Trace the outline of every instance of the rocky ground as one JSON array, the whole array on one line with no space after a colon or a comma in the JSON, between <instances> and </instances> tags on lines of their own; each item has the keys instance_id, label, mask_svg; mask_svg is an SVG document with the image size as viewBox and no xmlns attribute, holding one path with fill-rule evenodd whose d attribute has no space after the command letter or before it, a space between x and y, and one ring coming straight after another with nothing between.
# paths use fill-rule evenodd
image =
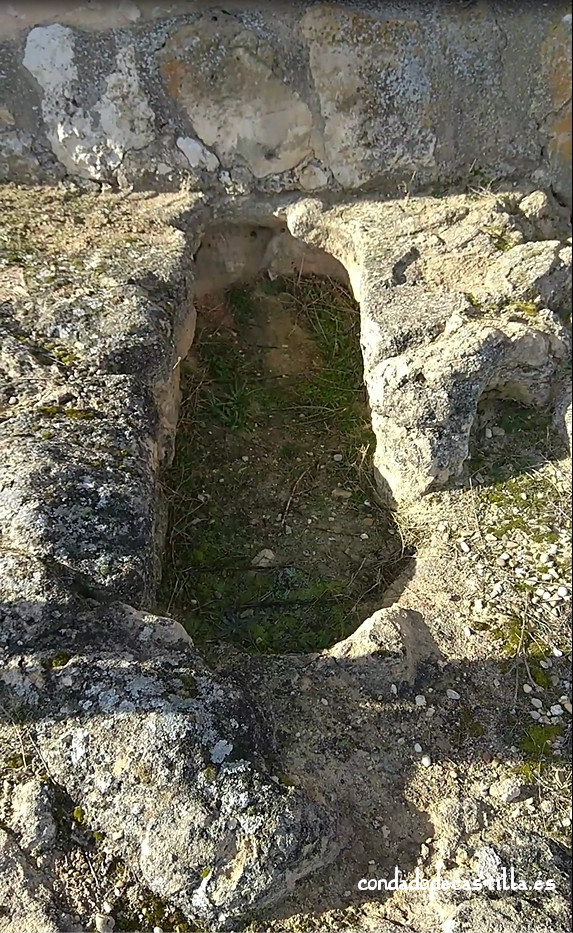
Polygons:
<instances>
[{"instance_id":1,"label":"rocky ground","mask_svg":"<svg viewBox=\"0 0 573 933\"><path fill-rule=\"evenodd\" d=\"M415 204L330 206L246 205L234 249L218 253L218 293L197 249L213 215L224 219L231 208L190 198L85 193L68 185L40 191L3 190L0 424L1 683L0 931L134 930L413 931L420 933L570 930L571 767L571 466L565 424L568 341L566 217L545 194L472 192ZM299 241L278 252L270 232L259 256L253 235L262 215L285 218L290 230L352 269L361 312L341 282L300 275ZM406 879L441 876L459 891L364 890L360 879L392 879L397 865ZM471 883L512 869L522 890L469 890ZM375 453L362 378L360 333L378 447ZM197 320L189 302L194 261L202 287ZM456 399L466 419L439 420ZM408 480L426 494L403 497ZM399 502L378 494L389 485Z\"/></svg>"}]
</instances>

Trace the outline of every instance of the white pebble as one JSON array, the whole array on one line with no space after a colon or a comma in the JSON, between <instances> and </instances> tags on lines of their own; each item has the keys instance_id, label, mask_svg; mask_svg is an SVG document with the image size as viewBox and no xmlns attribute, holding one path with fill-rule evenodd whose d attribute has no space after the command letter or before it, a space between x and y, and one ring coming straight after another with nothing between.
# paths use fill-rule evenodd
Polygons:
<instances>
[{"instance_id":1,"label":"white pebble","mask_svg":"<svg viewBox=\"0 0 573 933\"><path fill-rule=\"evenodd\" d=\"M563 701L563 705L566 711L571 715L573 711L573 707L570 701L566 700L568 701Z\"/></svg>"},{"instance_id":2,"label":"white pebble","mask_svg":"<svg viewBox=\"0 0 573 933\"><path fill-rule=\"evenodd\" d=\"M420 707L422 707L426 706L426 700L425 696L421 695L417 695L415 698L415 704Z\"/></svg>"},{"instance_id":3,"label":"white pebble","mask_svg":"<svg viewBox=\"0 0 573 933\"><path fill-rule=\"evenodd\" d=\"M108 915L98 913L95 916L95 928L98 933L111 933L115 924L114 918Z\"/></svg>"},{"instance_id":4,"label":"white pebble","mask_svg":"<svg viewBox=\"0 0 573 933\"><path fill-rule=\"evenodd\" d=\"M432 764L431 758L427 755L424 755L421 760L422 765L427 768L431 766Z\"/></svg>"},{"instance_id":5,"label":"white pebble","mask_svg":"<svg viewBox=\"0 0 573 933\"><path fill-rule=\"evenodd\" d=\"M391 693L395 696L397 695L398 691L397 685L393 683L390 688L391 689Z\"/></svg>"},{"instance_id":6,"label":"white pebble","mask_svg":"<svg viewBox=\"0 0 573 933\"><path fill-rule=\"evenodd\" d=\"M470 546L465 541L461 541L459 544L460 550L464 553L469 553L470 551Z\"/></svg>"},{"instance_id":7,"label":"white pebble","mask_svg":"<svg viewBox=\"0 0 573 933\"><path fill-rule=\"evenodd\" d=\"M321 698L321 704L324 706L328 706L329 704L327 699L325 698Z\"/></svg>"},{"instance_id":8,"label":"white pebble","mask_svg":"<svg viewBox=\"0 0 573 933\"><path fill-rule=\"evenodd\" d=\"M417 754L421 754L423 749L422 750L422 746L418 743L417 742L414 746L414 750Z\"/></svg>"},{"instance_id":9,"label":"white pebble","mask_svg":"<svg viewBox=\"0 0 573 933\"><path fill-rule=\"evenodd\" d=\"M552 716L558 717L563 715L564 711L563 707L559 704L554 705L550 707L550 712Z\"/></svg>"},{"instance_id":10,"label":"white pebble","mask_svg":"<svg viewBox=\"0 0 573 933\"><path fill-rule=\"evenodd\" d=\"M563 652L559 649L557 648L553 648L553 655L558 658L563 656Z\"/></svg>"},{"instance_id":11,"label":"white pebble","mask_svg":"<svg viewBox=\"0 0 573 933\"><path fill-rule=\"evenodd\" d=\"M526 694L530 694L532 692L532 688L530 684L524 684L522 688L523 690Z\"/></svg>"},{"instance_id":12,"label":"white pebble","mask_svg":"<svg viewBox=\"0 0 573 933\"><path fill-rule=\"evenodd\" d=\"M537 709L541 709L543 708L543 704L541 700L539 698L535 697L531 699L531 704Z\"/></svg>"},{"instance_id":13,"label":"white pebble","mask_svg":"<svg viewBox=\"0 0 573 933\"><path fill-rule=\"evenodd\" d=\"M448 689L447 692L447 697L452 700L460 700L461 698L460 694L456 691L452 689Z\"/></svg>"},{"instance_id":14,"label":"white pebble","mask_svg":"<svg viewBox=\"0 0 573 933\"><path fill-rule=\"evenodd\" d=\"M268 548L264 548L252 559L251 566L259 568L265 568L271 566L276 562L276 558L274 552Z\"/></svg>"},{"instance_id":15,"label":"white pebble","mask_svg":"<svg viewBox=\"0 0 573 933\"><path fill-rule=\"evenodd\" d=\"M538 710L534 710L530 712L530 717L536 721L537 721L541 718L541 714Z\"/></svg>"},{"instance_id":16,"label":"white pebble","mask_svg":"<svg viewBox=\"0 0 573 933\"><path fill-rule=\"evenodd\" d=\"M339 453L333 455L333 460L336 462L341 462L343 459L343 455Z\"/></svg>"},{"instance_id":17,"label":"white pebble","mask_svg":"<svg viewBox=\"0 0 573 933\"><path fill-rule=\"evenodd\" d=\"M557 595L562 598L563 598L567 597L568 593L568 589L564 586L560 586L557 591Z\"/></svg>"},{"instance_id":18,"label":"white pebble","mask_svg":"<svg viewBox=\"0 0 573 933\"><path fill-rule=\"evenodd\" d=\"M360 536L361 539L364 540L368 540L369 536L367 533L362 533Z\"/></svg>"}]
</instances>

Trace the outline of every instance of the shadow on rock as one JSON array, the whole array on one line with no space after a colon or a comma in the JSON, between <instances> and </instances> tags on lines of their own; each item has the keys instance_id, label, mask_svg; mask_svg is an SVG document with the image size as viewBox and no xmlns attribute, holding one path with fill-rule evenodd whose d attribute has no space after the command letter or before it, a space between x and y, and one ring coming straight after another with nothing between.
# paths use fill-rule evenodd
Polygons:
<instances>
[{"instance_id":1,"label":"shadow on rock","mask_svg":"<svg viewBox=\"0 0 573 933\"><path fill-rule=\"evenodd\" d=\"M456 864L456 852L487 827L491 815L489 799L441 795L440 769L459 770L495 757L508 762L517 757L512 733L500 705L500 664L445 660L420 612L392 607L375 613L352 636L320 656L249 656L221 647L212 671L204 663L180 625L115 602L105 605L74 595L37 560L4 554L5 569L21 590L24 575L36 597L3 600L0 679L6 723L17 721L30 738L40 767L81 809L87 825L141 877L147 888L188 915L221 929L263 914L277 922L293 914L333 911L373 900L372 892L359 889L360 879L393 877L397 865L403 876L412 875L429 849L446 867L471 877L469 867ZM566 887L562 851L530 837L510 851L500 846L500 859L518 863L525 877L545 872ZM524 894L522 902L534 917L537 904ZM420 782L420 766L426 766L427 781ZM393 892L375 892L381 902Z\"/></svg>"}]
</instances>

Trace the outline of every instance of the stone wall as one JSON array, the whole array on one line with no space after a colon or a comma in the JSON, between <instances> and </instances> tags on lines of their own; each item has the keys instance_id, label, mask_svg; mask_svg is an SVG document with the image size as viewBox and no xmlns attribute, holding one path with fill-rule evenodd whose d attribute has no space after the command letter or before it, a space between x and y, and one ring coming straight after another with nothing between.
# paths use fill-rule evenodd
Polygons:
<instances>
[{"instance_id":1,"label":"stone wall","mask_svg":"<svg viewBox=\"0 0 573 933\"><path fill-rule=\"evenodd\" d=\"M286 4L228 0L223 9L209 3L63 3L0 5L1 62L0 143L3 177L25 180L46 180L68 175L138 187L174 189L184 180L194 189L234 195L252 192L373 190L391 194L470 179L477 187L496 177L527 179L571 200L571 16L568 3L396 2L383 4L360 0L337 3L298 2Z\"/></svg>"},{"instance_id":2,"label":"stone wall","mask_svg":"<svg viewBox=\"0 0 573 933\"><path fill-rule=\"evenodd\" d=\"M501 396L537 409L550 445L550 419L570 437L571 225L565 206L571 195L570 13L565 2L264 2L103 3L0 4L0 173L9 183L0 192L0 892L0 932L133 929L228 929L269 919L273 929L359 929L427 932L531 929L563 933L571 930L566 854L555 856L556 818L564 828L562 795L536 815L517 772L516 721L528 722L538 663L547 718L534 720L553 729L572 704L561 631L570 632L569 544L565 485L552 461L513 459L509 473L494 473L502 448L485 449L492 473L464 472L472 444L495 438L481 408ZM414 500L417 559L353 635L324 653L256 657L217 647L206 664L180 623L153 615L165 525L163 470L174 454L181 365L194 339L196 298L258 275L302 275L303 269L347 280L360 307L364 375L377 443L374 464L379 491L405 515ZM559 882L551 899L448 896L383 900L355 891L358 878L385 865L446 867L455 877L491 861ZM538 639L528 667L523 585ZM562 735L551 744L556 756L543 793L560 785ZM514 667L498 659L505 624Z\"/></svg>"}]
</instances>

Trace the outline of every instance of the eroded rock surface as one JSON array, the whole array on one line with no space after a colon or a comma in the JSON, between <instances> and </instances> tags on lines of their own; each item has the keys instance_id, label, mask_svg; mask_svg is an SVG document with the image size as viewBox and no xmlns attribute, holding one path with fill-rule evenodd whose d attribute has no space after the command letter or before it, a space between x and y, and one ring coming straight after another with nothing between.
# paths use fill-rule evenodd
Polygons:
<instances>
[{"instance_id":1,"label":"eroded rock surface","mask_svg":"<svg viewBox=\"0 0 573 933\"><path fill-rule=\"evenodd\" d=\"M14 187L3 194L9 231L3 243L0 380L0 587L2 618L0 674L7 717L0 734L10 777L3 802L2 883L17 877L17 896L7 893L7 933L20 929L27 911L32 929L79 930L103 907L104 894L63 864L72 851L120 859L163 904L214 925L245 922L251 911L335 912L351 902L369 915L355 889L375 853L391 875L390 859L404 859L406 872L452 858L458 846L474 859L488 845L507 861L514 818L502 808L522 802L483 791L485 743L464 745L451 709L466 689L465 722L479 696L495 754L507 754L499 705L500 671L484 654L467 661L449 598L476 600L475 578L450 570L451 552L419 560L390 602L345 641L316 658L247 659L220 652L210 670L177 623L152 614L164 526L160 471L172 456L178 405L178 367L194 336L193 286L218 278L230 285L251 269L258 273L325 271L349 280L361 307L365 374L378 446L375 465L396 499L404 502L461 475L482 400L497 392L549 413L563 404L561 376L570 351L564 312L570 299L571 252L566 221L548 196L539 193L377 201L370 197L337 204L317 199L211 200L186 193L168 198L82 195L68 186L42 200ZM452 896L436 900L426 917L398 906L423 931L466 930L473 921L509 929L518 908L475 900L470 907ZM569 929L562 862L526 834L517 847L555 873L560 887L549 905L524 897L521 910L561 932ZM447 767L463 749L474 782L458 793ZM62 842L64 822L74 822L72 841ZM447 779L448 807L435 806ZM371 930L382 928L380 910L373 912ZM504 698L514 695L515 683L503 681ZM57 794L66 794L63 821Z\"/></svg>"},{"instance_id":2,"label":"eroded rock surface","mask_svg":"<svg viewBox=\"0 0 573 933\"><path fill-rule=\"evenodd\" d=\"M7 178L52 180L66 176L175 191L182 181L196 189L239 195L249 192L355 190L418 191L430 184L447 185L463 176L479 186L493 178L530 177L570 200L571 126L571 15L566 2L523 9L400 2L387 9L363 0L348 2L279 4L272 11L260 2L205 6L199 2L162 4L124 3L112 12L103 3L18 9L6 4L2 9L3 100L0 109L0 143Z\"/></svg>"},{"instance_id":3,"label":"eroded rock surface","mask_svg":"<svg viewBox=\"0 0 573 933\"><path fill-rule=\"evenodd\" d=\"M190 915L218 921L279 900L296 880L334 856L333 823L305 797L272 779L257 716L239 690L215 682L193 649L178 623L164 623L116 603L119 598L137 607L153 604L163 517L158 483L160 465L169 457L176 414L176 365L192 336L193 309L187 304L181 264L185 243L176 231L165 232L164 250L133 248L131 232L126 233L130 260L122 265L120 243L108 264L99 249L34 257L17 290L4 278L3 341L2 475L0 497L3 682L8 710L20 704L33 723L34 741L49 776L81 807L91 828L114 842L116 851L140 872L147 887ZM14 796L14 825L27 849L30 834L46 842L50 827L21 826L22 789Z\"/></svg>"},{"instance_id":4,"label":"eroded rock surface","mask_svg":"<svg viewBox=\"0 0 573 933\"><path fill-rule=\"evenodd\" d=\"M529 405L546 406L553 403L558 373L566 369L570 351L570 335L563 323L571 303L571 245L564 241L569 229L556 204L551 225L542 212L533 223L530 195L522 212L518 196L502 199L455 197L446 202L418 199L413 207L369 201L331 208L317 199L300 202L287 211L287 222L293 235L331 253L347 270L352 288L361 305L365 377L377 441L376 464L382 484L397 502L412 498L457 478L468 455L470 434L482 396L492 390ZM539 193L542 207L547 211L547 197ZM551 233L554 239L541 240L542 231Z\"/></svg>"},{"instance_id":5,"label":"eroded rock surface","mask_svg":"<svg viewBox=\"0 0 573 933\"><path fill-rule=\"evenodd\" d=\"M64 788L72 800L81 801L82 819L112 842L117 853L136 866L148 888L182 909L185 914L219 922L271 904L299 878L330 861L336 850L333 820L320 812L300 791L281 785L266 768L274 750L261 725L264 720L238 687L219 683L201 661L180 625L116 604L93 608L80 599L68 598L64 581L48 583L43 563L30 561L8 568L4 559L3 572L40 578L36 593L44 593L44 603L3 602L2 669L0 675L7 709L25 703L39 754L52 781ZM42 790L25 783L12 796L13 824L25 849L35 852L52 846L56 830L50 813L38 816Z\"/></svg>"}]
</instances>

